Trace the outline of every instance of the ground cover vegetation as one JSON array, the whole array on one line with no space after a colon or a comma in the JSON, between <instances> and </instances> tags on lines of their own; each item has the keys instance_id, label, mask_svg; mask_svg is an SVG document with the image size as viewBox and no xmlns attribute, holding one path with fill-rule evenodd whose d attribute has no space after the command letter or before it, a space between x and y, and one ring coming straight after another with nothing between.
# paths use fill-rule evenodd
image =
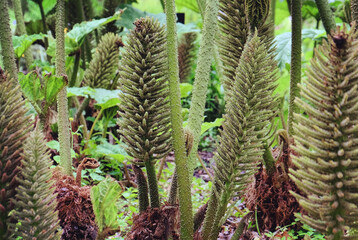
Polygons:
<instances>
[{"instance_id":1,"label":"ground cover vegetation","mask_svg":"<svg viewBox=\"0 0 358 240\"><path fill-rule=\"evenodd\" d=\"M260 239L357 239L358 217L358 94L358 32L358 0L142 0L0 0L0 239L78 240L83 239L175 240Z\"/></svg>"}]
</instances>

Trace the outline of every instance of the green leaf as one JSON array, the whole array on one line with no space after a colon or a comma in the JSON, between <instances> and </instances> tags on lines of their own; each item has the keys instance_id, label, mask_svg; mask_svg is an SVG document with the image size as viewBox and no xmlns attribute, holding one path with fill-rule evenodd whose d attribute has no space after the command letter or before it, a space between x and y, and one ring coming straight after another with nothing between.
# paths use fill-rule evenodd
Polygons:
<instances>
[{"instance_id":1,"label":"green leaf","mask_svg":"<svg viewBox=\"0 0 358 240\"><path fill-rule=\"evenodd\" d=\"M96 88L94 89L87 86L88 87L75 87L67 88L67 95L68 97L75 96L85 96L90 95L91 98L95 99L97 103L95 104L97 105L104 109L115 106L119 103L118 96L121 92L121 90L109 90L101 88Z\"/></svg>"},{"instance_id":2,"label":"green leaf","mask_svg":"<svg viewBox=\"0 0 358 240\"><path fill-rule=\"evenodd\" d=\"M67 97L77 96L81 96L85 97L91 94L96 90L92 88L91 88L87 86L85 87L73 87L67 88Z\"/></svg>"},{"instance_id":3,"label":"green leaf","mask_svg":"<svg viewBox=\"0 0 358 240\"><path fill-rule=\"evenodd\" d=\"M40 77L39 77L37 72L31 72L26 75L25 75L21 72L19 72L19 82L24 95L30 102L35 103L36 103L44 98L44 94L41 90L41 82Z\"/></svg>"},{"instance_id":4,"label":"green leaf","mask_svg":"<svg viewBox=\"0 0 358 240\"><path fill-rule=\"evenodd\" d=\"M60 152L60 146L59 142L55 140L52 140L48 142L47 141L46 145L48 148L56 150L58 152ZM75 157L75 153L73 149L71 149L71 157L73 158Z\"/></svg>"},{"instance_id":5,"label":"green leaf","mask_svg":"<svg viewBox=\"0 0 358 240\"><path fill-rule=\"evenodd\" d=\"M224 118L218 118L213 122L204 122L201 127L201 135L211 128L216 127L217 127L221 126L224 120Z\"/></svg>"},{"instance_id":6,"label":"green leaf","mask_svg":"<svg viewBox=\"0 0 358 240\"><path fill-rule=\"evenodd\" d=\"M67 32L67 37L71 39L74 39L76 43L80 46L83 42L86 35L90 33L94 30L101 26L105 25L111 22L119 19L121 14L118 11L117 13L110 17L96 20L89 21L85 21L78 24L75 24L71 31Z\"/></svg>"},{"instance_id":7,"label":"green leaf","mask_svg":"<svg viewBox=\"0 0 358 240\"><path fill-rule=\"evenodd\" d=\"M71 31L68 32L65 36L65 51L66 55L69 55L73 53L78 50L81 46L86 36L97 28L105 25L120 18L121 14L120 12L116 12L113 16L106 18L99 19L90 21L85 21L74 25L74 26ZM50 41L49 46L46 52L49 56L53 57L55 56L56 42L57 41L51 40Z\"/></svg>"},{"instance_id":8,"label":"green leaf","mask_svg":"<svg viewBox=\"0 0 358 240\"><path fill-rule=\"evenodd\" d=\"M108 177L102 181L96 186L92 187L90 195L93 207L94 212L96 217L96 222L99 228L100 232L107 228L118 229L117 215L119 211L118 207L117 207L116 203L121 195L122 191L120 185L116 181L109 177Z\"/></svg>"},{"instance_id":9,"label":"green leaf","mask_svg":"<svg viewBox=\"0 0 358 240\"><path fill-rule=\"evenodd\" d=\"M114 145L107 142L105 142L97 146L96 151L96 153L101 154L105 156L110 157L121 163L126 159L131 159L131 157L129 156L121 145Z\"/></svg>"},{"instance_id":10,"label":"green leaf","mask_svg":"<svg viewBox=\"0 0 358 240\"><path fill-rule=\"evenodd\" d=\"M199 8L196 1L190 0L176 0L175 3L179 6L185 7L197 13L200 13Z\"/></svg>"},{"instance_id":11,"label":"green leaf","mask_svg":"<svg viewBox=\"0 0 358 240\"><path fill-rule=\"evenodd\" d=\"M285 68L286 64L286 63L290 64L291 58L291 32L286 32L275 37L276 47L276 58L275 58L278 63L278 65L281 70ZM309 29L303 29L302 32L302 39L306 39L306 38L314 40L318 40L318 39L322 38L323 35L325 35L325 31L323 30Z\"/></svg>"},{"instance_id":12,"label":"green leaf","mask_svg":"<svg viewBox=\"0 0 358 240\"><path fill-rule=\"evenodd\" d=\"M46 103L48 106L52 105L55 101L58 93L67 85L67 82L64 77L58 77L55 75L49 74L45 74L44 77L45 86L43 90L44 90L45 99Z\"/></svg>"},{"instance_id":13,"label":"green leaf","mask_svg":"<svg viewBox=\"0 0 358 240\"><path fill-rule=\"evenodd\" d=\"M12 37L13 41L14 51L17 58L20 58L24 53L32 44L34 42L37 40L42 39L47 35L43 34L35 34L33 35L28 35L14 36Z\"/></svg>"},{"instance_id":14,"label":"green leaf","mask_svg":"<svg viewBox=\"0 0 358 240\"><path fill-rule=\"evenodd\" d=\"M181 83L180 86L181 98L184 98L189 96L192 90L193 86L192 84L188 83Z\"/></svg>"}]
</instances>

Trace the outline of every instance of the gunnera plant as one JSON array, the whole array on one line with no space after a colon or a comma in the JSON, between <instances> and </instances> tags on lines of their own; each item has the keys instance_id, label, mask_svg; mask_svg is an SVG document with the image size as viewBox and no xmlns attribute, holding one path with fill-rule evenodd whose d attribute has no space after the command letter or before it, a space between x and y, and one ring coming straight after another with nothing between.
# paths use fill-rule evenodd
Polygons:
<instances>
[{"instance_id":1,"label":"gunnera plant","mask_svg":"<svg viewBox=\"0 0 358 240\"><path fill-rule=\"evenodd\" d=\"M219 139L220 143L214 158L216 163L215 172L215 181L204 224L202 239L217 239L218 234L229 202L234 196L242 196L250 180L257 168L257 164L261 161L265 150L264 145L269 129L270 122L275 114L275 107L278 103L276 99L272 94L276 87L275 82L277 78L276 64L271 53L270 55L262 39L258 37L256 32L246 44L238 65L233 83L233 88L231 91L232 98L227 102L227 112L224 116L223 130Z\"/></svg>"},{"instance_id":2,"label":"gunnera plant","mask_svg":"<svg viewBox=\"0 0 358 240\"><path fill-rule=\"evenodd\" d=\"M348 236L346 231L352 228L356 228L358 224L358 188L357 184L358 168L358 96L357 92L358 74L358 64L356 60L358 53L358 41L354 32L346 33L345 27L341 30L338 26L337 30L328 37L328 42L324 42L319 48L306 73L308 78L301 87L301 99L296 97L296 104L309 116L294 114L297 121L294 125L294 137L296 145L292 147L299 155L291 157L297 169L290 169L291 177L304 194L291 193L298 199L301 206L307 211L307 215L298 216L302 221L315 229L325 233L328 239L334 240L343 239L357 239L358 235Z\"/></svg>"},{"instance_id":3,"label":"gunnera plant","mask_svg":"<svg viewBox=\"0 0 358 240\"><path fill-rule=\"evenodd\" d=\"M197 33L193 32L189 32L182 35L180 43L178 47L178 52L179 72L179 76L180 82L187 82L191 72L194 59L195 55L195 41L197 38Z\"/></svg>"},{"instance_id":4,"label":"gunnera plant","mask_svg":"<svg viewBox=\"0 0 358 240\"><path fill-rule=\"evenodd\" d=\"M101 88L110 89L113 84L112 80L113 81L116 69L118 68L119 54L119 47L123 46L123 44L120 37L113 33L108 33L103 35L97 48L94 57L91 61L88 69L86 69L84 76L84 84L92 88Z\"/></svg>"},{"instance_id":5,"label":"gunnera plant","mask_svg":"<svg viewBox=\"0 0 358 240\"><path fill-rule=\"evenodd\" d=\"M42 132L37 127L27 139L24 145L24 150L21 171L18 177L19 185L17 188L17 194L14 202L15 206L15 210L13 214L18 223L13 225L13 238L23 237L21 239L34 239L53 240L61 238L61 231L58 231L59 225L58 213L55 211L57 203L54 188L55 181L51 179L52 173L49 169L52 165Z\"/></svg>"},{"instance_id":6,"label":"gunnera plant","mask_svg":"<svg viewBox=\"0 0 358 240\"><path fill-rule=\"evenodd\" d=\"M0 119L0 239L7 239L11 233L8 230L8 223L13 222L9 217L9 212L14 209L14 204L12 200L15 196L15 189L17 185L17 180L16 176L18 175L22 157L21 155L23 151L22 145L27 136L31 126L31 121L30 116L26 116L27 111L19 87L9 75L0 68L0 110L1 114Z\"/></svg>"},{"instance_id":7,"label":"gunnera plant","mask_svg":"<svg viewBox=\"0 0 358 240\"><path fill-rule=\"evenodd\" d=\"M167 62L165 30L158 21L147 17L135 21L135 29L131 31L128 37L128 42L124 49L119 69L121 89L120 100L121 100L119 125L121 137L127 146L126 152L135 159L134 163L138 165L145 165L149 184L150 202L152 208L156 208L160 206L157 182L154 165L157 160L165 156L171 148L171 137L169 95L167 74L168 70ZM146 209L147 206L143 206L140 202L140 209ZM144 196L138 199L148 199Z\"/></svg>"}]
</instances>

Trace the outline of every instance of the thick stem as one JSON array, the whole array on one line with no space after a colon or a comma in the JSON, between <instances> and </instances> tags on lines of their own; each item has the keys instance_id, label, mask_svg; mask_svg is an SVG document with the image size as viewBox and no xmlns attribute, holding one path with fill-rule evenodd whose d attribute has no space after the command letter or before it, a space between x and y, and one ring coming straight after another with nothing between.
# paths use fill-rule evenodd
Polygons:
<instances>
[{"instance_id":1,"label":"thick stem","mask_svg":"<svg viewBox=\"0 0 358 240\"><path fill-rule=\"evenodd\" d=\"M23 14L21 3L21 0L13 0L14 9L17 27L20 35L25 35L27 34L26 31ZM29 69L33 61L32 54L30 48L29 48L25 51L25 55L26 65L27 69Z\"/></svg>"},{"instance_id":2,"label":"thick stem","mask_svg":"<svg viewBox=\"0 0 358 240\"><path fill-rule=\"evenodd\" d=\"M202 234L201 232L202 239L209 239L210 233L213 227L215 217L217 208L218 208L218 199L213 189L208 203L208 207L206 211L203 227Z\"/></svg>"},{"instance_id":3,"label":"thick stem","mask_svg":"<svg viewBox=\"0 0 358 240\"><path fill-rule=\"evenodd\" d=\"M205 4L206 0L196 0L197 2L198 7L201 15L203 16L201 17L204 17L205 9Z\"/></svg>"},{"instance_id":4,"label":"thick stem","mask_svg":"<svg viewBox=\"0 0 358 240\"><path fill-rule=\"evenodd\" d=\"M292 2L291 8L292 16L292 35L291 58L291 62L290 85L290 97L289 104L288 123L288 127L290 135L294 134L293 133L293 129L292 125L294 120L293 118L293 114L299 112L298 108L294 102L295 98L299 96L300 92L299 88L297 84L301 82L301 55L302 51L301 47L302 43L301 32L302 28L301 7L302 6L301 1L303 0L296 0Z\"/></svg>"},{"instance_id":5,"label":"thick stem","mask_svg":"<svg viewBox=\"0 0 358 240\"><path fill-rule=\"evenodd\" d=\"M228 191L226 190L225 190L222 195L219 205L219 206L216 210L215 220L214 221L210 234L210 240L217 240L221 227L221 220L224 216L227 210L227 204L229 203L230 199L230 195Z\"/></svg>"},{"instance_id":6,"label":"thick stem","mask_svg":"<svg viewBox=\"0 0 358 240\"><path fill-rule=\"evenodd\" d=\"M358 0L351 0L351 7L352 21L358 23ZM357 29L357 24L356 27Z\"/></svg>"},{"instance_id":7,"label":"thick stem","mask_svg":"<svg viewBox=\"0 0 358 240\"><path fill-rule=\"evenodd\" d=\"M264 146L265 151L263 157L263 163L266 169L267 174L270 176L275 172L275 161L272 155L272 153L270 147L267 142L268 141L265 141Z\"/></svg>"},{"instance_id":8,"label":"thick stem","mask_svg":"<svg viewBox=\"0 0 358 240\"><path fill-rule=\"evenodd\" d=\"M247 224L247 221L251 214L249 213L245 215L240 221L231 240L239 240L244 231L245 228Z\"/></svg>"},{"instance_id":9,"label":"thick stem","mask_svg":"<svg viewBox=\"0 0 358 240\"><path fill-rule=\"evenodd\" d=\"M171 117L173 142L173 146L175 155L175 161L177 170L179 191L180 217L181 235L181 239L185 240L189 240L193 239L193 219L191 195L191 186L189 178L188 161L186 154L181 106L178 61L178 49L176 29L176 23L175 4L174 0L165 0L166 8L167 32L168 61L169 67L169 91L170 95Z\"/></svg>"},{"instance_id":10,"label":"thick stem","mask_svg":"<svg viewBox=\"0 0 358 240\"><path fill-rule=\"evenodd\" d=\"M177 172L175 168L175 170L172 178L171 187L170 185L170 190L168 202L171 204L169 205L174 205L176 203L177 197L178 187Z\"/></svg>"},{"instance_id":11,"label":"thick stem","mask_svg":"<svg viewBox=\"0 0 358 240\"><path fill-rule=\"evenodd\" d=\"M333 13L331 9L327 0L315 0L316 2L317 7L319 11L320 16L327 34L331 34L331 30L335 30L336 26L336 25ZM296 1L292 1L292 4L295 4Z\"/></svg>"},{"instance_id":12,"label":"thick stem","mask_svg":"<svg viewBox=\"0 0 358 240\"><path fill-rule=\"evenodd\" d=\"M46 35L47 33L47 29L46 18L44 10L42 3L42 1L38 3L40 10L43 27L43 30ZM45 38L45 47L47 50L48 46L48 40L46 36ZM57 21L56 24L57 26ZM57 29L56 32L57 34Z\"/></svg>"},{"instance_id":13,"label":"thick stem","mask_svg":"<svg viewBox=\"0 0 358 240\"><path fill-rule=\"evenodd\" d=\"M58 129L59 133L60 153L60 164L63 168L65 173L72 176L72 166L70 138L70 129L68 113L67 87L65 86L59 93L57 97L58 113ZM56 76L63 76L66 74L65 67L65 44L64 40L65 6L65 0L57 0L56 25Z\"/></svg>"},{"instance_id":14,"label":"thick stem","mask_svg":"<svg viewBox=\"0 0 358 240\"><path fill-rule=\"evenodd\" d=\"M189 113L188 126L193 135L193 146L189 156L190 177L193 175L194 168L197 157L197 153L198 145L200 140L201 128L204 116L205 107L207 90L210 78L211 64L212 63L215 51L215 37L217 34L217 24L218 4L216 0L206 0L206 7L200 47L199 52L194 84L193 91ZM219 58L217 58L217 59L219 63Z\"/></svg>"},{"instance_id":15,"label":"thick stem","mask_svg":"<svg viewBox=\"0 0 358 240\"><path fill-rule=\"evenodd\" d=\"M76 52L75 56L75 60L72 73L71 78L69 83L69 87L74 87L76 84L76 80L79 67L80 59L80 52Z\"/></svg>"},{"instance_id":16,"label":"thick stem","mask_svg":"<svg viewBox=\"0 0 358 240\"><path fill-rule=\"evenodd\" d=\"M159 194L155 168L154 164L150 161L146 161L145 164L147 172L147 174L149 189L150 196L151 208L159 208L160 206Z\"/></svg>"},{"instance_id":17,"label":"thick stem","mask_svg":"<svg viewBox=\"0 0 358 240\"><path fill-rule=\"evenodd\" d=\"M198 230L200 227L205 217L206 212L207 210L208 204L206 203L205 205L201 206L197 212L194 217L194 232Z\"/></svg>"},{"instance_id":18,"label":"thick stem","mask_svg":"<svg viewBox=\"0 0 358 240\"><path fill-rule=\"evenodd\" d=\"M148 186L147 181L142 171L139 167L134 164L132 164L132 168L134 172L136 179L136 180L138 187L138 193L139 205L139 209L141 213L147 210L147 209L149 205L148 190Z\"/></svg>"},{"instance_id":19,"label":"thick stem","mask_svg":"<svg viewBox=\"0 0 358 240\"><path fill-rule=\"evenodd\" d=\"M274 26L275 24L275 14L276 4L276 0L271 0L271 4L270 15L271 22L272 22Z\"/></svg>"},{"instance_id":20,"label":"thick stem","mask_svg":"<svg viewBox=\"0 0 358 240\"><path fill-rule=\"evenodd\" d=\"M293 14L291 14L292 0L287 0L288 9L290 14L291 15Z\"/></svg>"},{"instance_id":21,"label":"thick stem","mask_svg":"<svg viewBox=\"0 0 358 240\"><path fill-rule=\"evenodd\" d=\"M76 114L75 115L75 119L79 119L82 114L83 111L85 110L89 103L90 99L89 95L87 98L85 98L80 106L77 110Z\"/></svg>"},{"instance_id":22,"label":"thick stem","mask_svg":"<svg viewBox=\"0 0 358 240\"><path fill-rule=\"evenodd\" d=\"M0 31L1 53L3 58L3 62L5 70L9 72L10 76L16 80L17 83L18 76L18 72L15 61L15 56L12 41L12 35L10 26L10 22L8 10L8 1L6 0L0 0Z\"/></svg>"}]
</instances>

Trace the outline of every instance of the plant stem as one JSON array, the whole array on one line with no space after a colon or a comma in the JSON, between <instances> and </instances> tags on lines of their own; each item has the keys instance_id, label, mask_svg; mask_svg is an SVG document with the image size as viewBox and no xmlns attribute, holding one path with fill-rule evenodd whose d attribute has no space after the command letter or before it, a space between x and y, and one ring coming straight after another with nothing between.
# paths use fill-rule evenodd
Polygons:
<instances>
[{"instance_id":1,"label":"plant stem","mask_svg":"<svg viewBox=\"0 0 358 240\"><path fill-rule=\"evenodd\" d=\"M192 94L191 104L189 112L188 126L193 135L193 146L189 156L189 170L190 168L189 176L192 176L194 170L195 162L197 158L197 152L201 131L201 126L203 121L205 108L207 90L210 78L211 64L213 60L213 56L215 51L215 37L217 34L217 24L218 4L216 0L206 0L206 7L200 47L198 57L198 61L195 75L195 79ZM217 58L218 62L219 58Z\"/></svg>"},{"instance_id":2,"label":"plant stem","mask_svg":"<svg viewBox=\"0 0 358 240\"><path fill-rule=\"evenodd\" d=\"M138 186L138 193L139 205L139 209L141 213L147 210L148 206L149 206L148 191L148 186L147 181L142 171L139 167L134 164L132 164L132 167L136 177L136 181ZM131 180L129 179L128 179L129 181Z\"/></svg>"},{"instance_id":3,"label":"plant stem","mask_svg":"<svg viewBox=\"0 0 358 240\"><path fill-rule=\"evenodd\" d=\"M72 168L70 132L70 128L68 116L68 108L67 89L66 85L59 93L57 97L58 113L58 122L60 150L60 164L63 168L65 173L72 176ZM56 25L56 76L63 76L66 74L65 67L65 44L64 40L65 6L65 0L57 0Z\"/></svg>"},{"instance_id":4,"label":"plant stem","mask_svg":"<svg viewBox=\"0 0 358 240\"><path fill-rule=\"evenodd\" d=\"M358 0L351 0L351 7L352 21L357 23L358 25ZM357 24L356 27L357 29Z\"/></svg>"},{"instance_id":5,"label":"plant stem","mask_svg":"<svg viewBox=\"0 0 358 240\"><path fill-rule=\"evenodd\" d=\"M0 33L1 49L1 53L3 58L3 62L5 70L9 72L10 76L16 80L15 82L17 82L18 76L18 72L15 61L15 57L12 40L12 35L9 21L10 22L8 10L8 1L6 0L0 0Z\"/></svg>"},{"instance_id":6,"label":"plant stem","mask_svg":"<svg viewBox=\"0 0 358 240\"><path fill-rule=\"evenodd\" d=\"M214 181L211 194L208 204L208 207L206 211L203 227L202 234L201 232L202 239L209 239L210 233L213 227L215 217L217 208L218 208L218 197L215 192L214 189L214 184L216 184Z\"/></svg>"},{"instance_id":7,"label":"plant stem","mask_svg":"<svg viewBox=\"0 0 358 240\"><path fill-rule=\"evenodd\" d=\"M102 115L103 111L102 107L101 109L94 121L89 133L87 141L88 142L92 136L94 129L95 126Z\"/></svg>"},{"instance_id":8,"label":"plant stem","mask_svg":"<svg viewBox=\"0 0 358 240\"><path fill-rule=\"evenodd\" d=\"M275 24L275 14L276 4L276 0L271 0L271 4L270 15L271 21L273 24L274 26Z\"/></svg>"},{"instance_id":9,"label":"plant stem","mask_svg":"<svg viewBox=\"0 0 358 240\"><path fill-rule=\"evenodd\" d=\"M292 18L292 36L291 57L291 61L290 84L290 96L289 103L288 124L288 128L289 134L293 135L293 126L292 128L293 121L293 114L299 112L298 107L294 103L295 98L299 96L300 92L297 84L301 82L301 55L302 51L301 47L302 43L301 32L302 28L301 7L302 6L301 1L303 0L296 0L292 2L291 8Z\"/></svg>"},{"instance_id":10,"label":"plant stem","mask_svg":"<svg viewBox=\"0 0 358 240\"><path fill-rule=\"evenodd\" d=\"M266 169L267 174L270 176L275 172L275 161L272 155L271 149L266 140L264 143L264 147L265 151L263 155L263 163Z\"/></svg>"},{"instance_id":11,"label":"plant stem","mask_svg":"<svg viewBox=\"0 0 358 240\"><path fill-rule=\"evenodd\" d=\"M176 23L175 4L174 0L166 0L166 8L167 32L168 61L169 65L169 88L171 112L171 116L173 143L177 173L178 177L179 195L181 239L184 240L189 240L193 239L193 219L191 195L191 186L189 178L188 163L188 158L186 155L184 135L182 114L181 109L180 89L179 82L178 53L178 49L176 29Z\"/></svg>"},{"instance_id":12,"label":"plant stem","mask_svg":"<svg viewBox=\"0 0 358 240\"><path fill-rule=\"evenodd\" d=\"M205 11L205 4L206 0L196 0L197 2L198 7L200 12L202 16L203 17L204 17Z\"/></svg>"},{"instance_id":13,"label":"plant stem","mask_svg":"<svg viewBox=\"0 0 358 240\"><path fill-rule=\"evenodd\" d=\"M291 16L292 14L292 10L291 9L292 5L292 1L291 0L287 0L288 9Z\"/></svg>"},{"instance_id":14,"label":"plant stem","mask_svg":"<svg viewBox=\"0 0 358 240\"><path fill-rule=\"evenodd\" d=\"M86 150L87 146L88 132L87 124L85 119L83 115L81 113L79 117L80 118L78 118L80 122L80 123L83 127L83 137L86 141L84 149L85 148ZM75 96L73 97L76 108L79 108L80 104L78 98Z\"/></svg>"},{"instance_id":15,"label":"plant stem","mask_svg":"<svg viewBox=\"0 0 358 240\"><path fill-rule=\"evenodd\" d=\"M75 115L75 119L79 119L82 114L82 113L88 105L90 100L90 96L88 96L88 97L84 99L81 105L79 106Z\"/></svg>"},{"instance_id":16,"label":"plant stem","mask_svg":"<svg viewBox=\"0 0 358 240\"><path fill-rule=\"evenodd\" d=\"M210 233L210 240L217 240L221 227L221 220L224 216L227 210L227 204L229 203L230 199L230 195L228 190L224 190L222 195L221 198L218 208L216 209L216 213L214 222Z\"/></svg>"},{"instance_id":17,"label":"plant stem","mask_svg":"<svg viewBox=\"0 0 358 240\"><path fill-rule=\"evenodd\" d=\"M157 180L156 175L155 168L154 164L150 161L145 161L145 166L146 166L149 189L150 199L151 204L151 208L158 208L160 207L160 203L159 196Z\"/></svg>"},{"instance_id":18,"label":"plant stem","mask_svg":"<svg viewBox=\"0 0 358 240\"><path fill-rule=\"evenodd\" d=\"M74 87L76 84L76 80L79 67L80 57L80 52L76 52L75 56L75 60L72 73L71 78L69 83L69 87Z\"/></svg>"},{"instance_id":19,"label":"plant stem","mask_svg":"<svg viewBox=\"0 0 358 240\"><path fill-rule=\"evenodd\" d=\"M319 11L320 16L327 34L331 34L331 30L335 30L336 26L336 25L332 10L330 8L329 4L327 0L315 0L317 7ZM294 2L296 1L292 1ZM291 3L293 4L295 3Z\"/></svg>"},{"instance_id":20,"label":"plant stem","mask_svg":"<svg viewBox=\"0 0 358 240\"><path fill-rule=\"evenodd\" d=\"M44 11L44 9L42 3L43 1L39 2L38 3L40 10L43 27L43 30L45 34L47 34L47 30L46 17ZM48 40L46 36L44 40L45 42L45 47L47 50L48 46ZM56 21L56 27L57 25L57 19ZM57 29L56 32L57 34Z\"/></svg>"},{"instance_id":21,"label":"plant stem","mask_svg":"<svg viewBox=\"0 0 358 240\"><path fill-rule=\"evenodd\" d=\"M251 214L249 213L247 214L243 217L241 219L235 231L234 235L233 235L231 240L239 240L244 231L245 228L247 224L246 222L248 218L249 218Z\"/></svg>"},{"instance_id":22,"label":"plant stem","mask_svg":"<svg viewBox=\"0 0 358 240\"><path fill-rule=\"evenodd\" d=\"M16 22L19 32L20 35L25 35L27 34L26 31L23 14L21 3L21 0L13 0L14 10L15 14ZM29 69L33 61L32 54L30 48L29 48L25 51L24 56L25 54L26 65L27 69Z\"/></svg>"}]
</instances>

